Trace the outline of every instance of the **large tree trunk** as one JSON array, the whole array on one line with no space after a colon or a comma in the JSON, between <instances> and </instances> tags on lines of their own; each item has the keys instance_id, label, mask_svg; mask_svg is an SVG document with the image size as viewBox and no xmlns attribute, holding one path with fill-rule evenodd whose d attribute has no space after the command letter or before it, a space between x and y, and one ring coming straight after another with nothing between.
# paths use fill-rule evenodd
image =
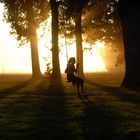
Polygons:
<instances>
[{"instance_id":1,"label":"large tree trunk","mask_svg":"<svg viewBox=\"0 0 140 140\"><path fill-rule=\"evenodd\" d=\"M79 11L79 12L75 18L75 28L76 42L76 53L77 61L79 64L78 72L77 72L79 76L84 77L83 70L83 55L82 40L82 33L81 29L82 29L81 25L81 21L82 11Z\"/></svg>"},{"instance_id":2,"label":"large tree trunk","mask_svg":"<svg viewBox=\"0 0 140 140\"><path fill-rule=\"evenodd\" d=\"M129 1L120 0L119 5L119 9L120 17L122 24L123 36L125 53L126 69L125 77L123 81L122 85L126 87L135 87L140 86L140 36L139 38L140 30L140 19L139 8L140 8L137 0Z\"/></svg>"},{"instance_id":3,"label":"large tree trunk","mask_svg":"<svg viewBox=\"0 0 140 140\"><path fill-rule=\"evenodd\" d=\"M59 55L58 40L58 2L55 1L57 0L50 0L51 7L52 17L52 66L53 64L52 76L53 78L57 78L61 77L60 68L59 59Z\"/></svg>"},{"instance_id":4,"label":"large tree trunk","mask_svg":"<svg viewBox=\"0 0 140 140\"><path fill-rule=\"evenodd\" d=\"M31 51L32 66L32 78L35 79L41 78L41 74L39 62L38 52L37 41L37 37L36 30L35 30L33 31L32 32L32 36L30 37Z\"/></svg>"},{"instance_id":5,"label":"large tree trunk","mask_svg":"<svg viewBox=\"0 0 140 140\"><path fill-rule=\"evenodd\" d=\"M31 52L32 68L32 78L35 79L41 78L42 75L41 74L39 61L38 50L38 46L37 39L36 28L37 30L35 19L32 17L34 17L34 13L32 1L31 0L29 5L28 3L28 9L29 11L27 13L28 26L29 32L30 33L29 36L30 44L31 48Z\"/></svg>"}]
</instances>

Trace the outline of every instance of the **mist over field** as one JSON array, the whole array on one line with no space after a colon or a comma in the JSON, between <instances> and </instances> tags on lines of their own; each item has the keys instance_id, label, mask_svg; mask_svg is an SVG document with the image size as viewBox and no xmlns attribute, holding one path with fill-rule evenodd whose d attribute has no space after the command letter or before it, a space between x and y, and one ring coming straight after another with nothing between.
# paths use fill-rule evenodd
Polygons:
<instances>
[{"instance_id":1,"label":"mist over field","mask_svg":"<svg viewBox=\"0 0 140 140\"><path fill-rule=\"evenodd\" d=\"M112 73L104 72L106 73L85 73L85 77L87 81L88 80L94 83L97 83L102 85L111 86L118 87L120 86L122 81L124 77L124 73L120 72ZM33 77L32 76L31 74L1 74L0 77L0 89L6 88L12 86L13 86L21 82L29 80ZM62 74L63 81L66 82L66 75L64 74ZM47 77L43 77L46 79L47 81Z\"/></svg>"}]
</instances>

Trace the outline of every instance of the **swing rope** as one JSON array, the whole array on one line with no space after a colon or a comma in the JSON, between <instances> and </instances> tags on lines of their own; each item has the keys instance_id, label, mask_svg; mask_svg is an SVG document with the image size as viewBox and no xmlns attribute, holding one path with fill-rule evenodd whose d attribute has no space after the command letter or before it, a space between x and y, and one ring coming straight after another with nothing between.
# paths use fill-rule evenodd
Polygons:
<instances>
[{"instance_id":1,"label":"swing rope","mask_svg":"<svg viewBox=\"0 0 140 140\"><path fill-rule=\"evenodd\" d=\"M69 58L68 54L68 50L67 41L66 34L64 35L65 37L65 41L66 53L66 57L67 63Z\"/></svg>"}]
</instances>

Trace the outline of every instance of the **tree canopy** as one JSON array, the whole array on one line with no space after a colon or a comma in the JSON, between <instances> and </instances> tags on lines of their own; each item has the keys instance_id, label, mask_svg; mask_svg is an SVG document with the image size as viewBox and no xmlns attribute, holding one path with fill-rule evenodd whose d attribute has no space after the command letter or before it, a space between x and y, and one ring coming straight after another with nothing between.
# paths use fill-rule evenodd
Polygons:
<instances>
[{"instance_id":1,"label":"tree canopy","mask_svg":"<svg viewBox=\"0 0 140 140\"><path fill-rule=\"evenodd\" d=\"M49 7L48 0L11 0L2 0L0 1L4 3L5 11L4 18L5 16L6 21L10 23L12 29L11 33L15 35L17 38L17 40L24 41L28 41L29 39L30 32L29 31L29 21L31 25L37 28L41 22L42 22L47 19L48 15ZM28 15L31 12L29 7L32 6L34 12L29 15L33 16L29 18Z\"/></svg>"},{"instance_id":2,"label":"tree canopy","mask_svg":"<svg viewBox=\"0 0 140 140\"><path fill-rule=\"evenodd\" d=\"M83 17L83 22L82 24L83 30L85 34L86 41L93 43L94 42L97 40L102 40L107 42L112 41L120 41L122 37L121 30L120 22L119 17L117 6L117 1L115 0L101 0L97 2L90 6L88 6L87 10L86 8Z\"/></svg>"}]
</instances>

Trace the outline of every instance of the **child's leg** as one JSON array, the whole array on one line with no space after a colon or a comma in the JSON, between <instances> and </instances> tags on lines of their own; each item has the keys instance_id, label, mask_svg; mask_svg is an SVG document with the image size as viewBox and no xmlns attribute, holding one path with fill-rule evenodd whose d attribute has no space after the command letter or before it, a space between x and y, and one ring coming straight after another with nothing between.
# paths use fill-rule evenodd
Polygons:
<instances>
[{"instance_id":1,"label":"child's leg","mask_svg":"<svg viewBox=\"0 0 140 140\"><path fill-rule=\"evenodd\" d=\"M78 97L80 94L80 90L79 92L80 86L77 82L76 87L77 85L77 91Z\"/></svg>"},{"instance_id":2,"label":"child's leg","mask_svg":"<svg viewBox=\"0 0 140 140\"><path fill-rule=\"evenodd\" d=\"M77 93L79 93L79 84L77 84Z\"/></svg>"},{"instance_id":3,"label":"child's leg","mask_svg":"<svg viewBox=\"0 0 140 140\"><path fill-rule=\"evenodd\" d=\"M82 94L88 95L87 94L84 90L84 84L82 82L81 86L81 90Z\"/></svg>"},{"instance_id":4,"label":"child's leg","mask_svg":"<svg viewBox=\"0 0 140 140\"><path fill-rule=\"evenodd\" d=\"M81 90L83 94L84 92L83 82L81 85Z\"/></svg>"}]
</instances>

